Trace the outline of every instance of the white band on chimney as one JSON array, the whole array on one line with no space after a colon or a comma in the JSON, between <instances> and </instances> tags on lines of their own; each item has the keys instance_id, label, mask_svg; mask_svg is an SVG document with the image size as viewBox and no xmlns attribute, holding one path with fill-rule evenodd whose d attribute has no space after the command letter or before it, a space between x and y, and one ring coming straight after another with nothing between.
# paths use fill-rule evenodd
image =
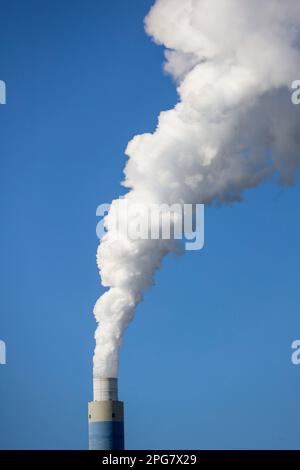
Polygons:
<instances>
[{"instance_id":1,"label":"white band on chimney","mask_svg":"<svg viewBox=\"0 0 300 470\"><path fill-rule=\"evenodd\" d=\"M99 378L93 377L93 389L94 401L118 401L118 385L117 378Z\"/></svg>"}]
</instances>

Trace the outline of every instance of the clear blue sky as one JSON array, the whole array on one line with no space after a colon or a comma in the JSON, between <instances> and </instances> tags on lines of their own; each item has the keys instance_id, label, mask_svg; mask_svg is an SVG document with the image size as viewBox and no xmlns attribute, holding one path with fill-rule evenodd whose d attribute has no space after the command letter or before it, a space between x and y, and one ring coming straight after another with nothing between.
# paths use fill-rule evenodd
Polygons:
<instances>
[{"instance_id":1,"label":"clear blue sky","mask_svg":"<svg viewBox=\"0 0 300 470\"><path fill-rule=\"evenodd\" d=\"M143 19L152 2L148 0L44 0L0 0L0 78L7 82L7 106L0 106L1 250L0 278L1 288L0 338L7 343L7 366L0 366L0 448L49 449L62 448L87 449L87 403L92 397L92 361L94 324L93 305L102 291L95 262L96 238L96 207L124 191L119 185L125 160L123 153L128 141L135 134L153 130L159 111L170 108L176 101L176 91L171 79L162 72L163 52L143 32ZM291 341L300 338L299 277L300 264L299 247L300 234L299 207L300 186L282 190L273 181L246 194L243 204L230 207L206 209L206 242L203 251L188 253L179 259L168 258L157 276L157 285L149 291L126 335L121 353L120 376L120 395L126 406L126 442L128 448L206 448L300 448L299 430L300 414L299 402L300 368L291 364Z\"/></svg>"}]
</instances>

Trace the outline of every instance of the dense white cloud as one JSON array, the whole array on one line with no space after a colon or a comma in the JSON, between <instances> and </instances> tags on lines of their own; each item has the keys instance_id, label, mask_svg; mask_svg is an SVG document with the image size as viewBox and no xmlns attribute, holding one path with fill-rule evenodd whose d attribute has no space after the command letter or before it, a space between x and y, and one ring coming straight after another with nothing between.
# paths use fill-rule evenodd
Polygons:
<instances>
[{"instance_id":1,"label":"dense white cloud","mask_svg":"<svg viewBox=\"0 0 300 470\"><path fill-rule=\"evenodd\" d=\"M278 173L281 184L294 183L300 163L299 107L292 105L290 97L290 85L300 74L299 37L300 29L300 1L295 0L158 0L145 20L146 32L167 48L165 70L177 80L179 101L173 109L160 114L156 131L134 137L125 150L129 158L125 171L125 184L130 190L126 197L130 203L140 202L147 203L223 203L240 200L243 191ZM124 330L134 315L135 306L141 301L144 291L153 281L153 276L163 256L175 247L171 242L146 240L132 241L125 237L116 241L112 220L114 216L111 212L105 220L109 229L99 246L97 258L103 285L110 288L97 302L94 312L99 324L96 333L96 346L94 360L94 376L113 376L117 374L118 350Z\"/></svg>"}]
</instances>

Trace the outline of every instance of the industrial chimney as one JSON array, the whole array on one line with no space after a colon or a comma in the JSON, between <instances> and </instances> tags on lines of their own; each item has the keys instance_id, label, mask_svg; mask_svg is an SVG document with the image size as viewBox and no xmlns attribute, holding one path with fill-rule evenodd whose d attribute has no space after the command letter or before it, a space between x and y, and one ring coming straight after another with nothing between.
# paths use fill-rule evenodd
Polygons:
<instances>
[{"instance_id":1,"label":"industrial chimney","mask_svg":"<svg viewBox=\"0 0 300 470\"><path fill-rule=\"evenodd\" d=\"M124 419L123 402L118 401L118 383L117 378L93 378L93 389L94 401L88 403L89 439L89 450L124 450Z\"/></svg>"}]
</instances>

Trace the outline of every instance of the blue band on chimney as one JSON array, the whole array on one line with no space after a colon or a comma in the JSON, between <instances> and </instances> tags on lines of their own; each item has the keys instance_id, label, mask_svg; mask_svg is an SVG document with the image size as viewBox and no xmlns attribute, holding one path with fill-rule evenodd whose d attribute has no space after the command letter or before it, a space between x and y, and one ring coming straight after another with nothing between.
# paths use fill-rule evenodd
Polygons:
<instances>
[{"instance_id":1,"label":"blue band on chimney","mask_svg":"<svg viewBox=\"0 0 300 470\"><path fill-rule=\"evenodd\" d=\"M98 421L96 422L89 422L89 450L124 450L124 423L120 421Z\"/></svg>"}]
</instances>

